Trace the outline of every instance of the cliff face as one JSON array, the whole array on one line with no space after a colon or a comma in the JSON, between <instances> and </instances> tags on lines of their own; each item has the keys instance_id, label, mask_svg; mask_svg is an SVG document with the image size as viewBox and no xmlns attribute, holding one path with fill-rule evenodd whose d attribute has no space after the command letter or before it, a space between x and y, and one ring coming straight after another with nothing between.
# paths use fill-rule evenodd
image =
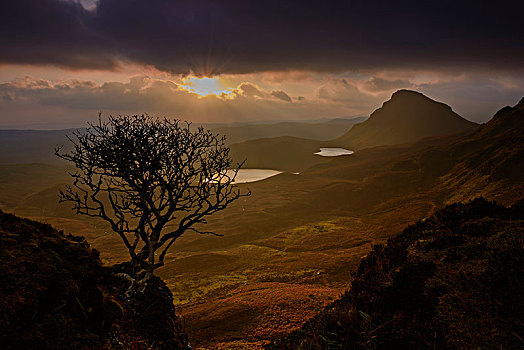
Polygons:
<instances>
[{"instance_id":1,"label":"cliff face","mask_svg":"<svg viewBox=\"0 0 524 350\"><path fill-rule=\"evenodd\" d=\"M517 348L522 345L522 311L524 304L521 294L524 287L524 244L522 235L524 226L524 201L507 208L479 198L467 204L453 204L439 211L433 216L408 227L403 233L388 240L387 245L376 245L368 256L363 259L355 275L350 289L339 299L297 331L285 338L277 340L270 347L274 349L382 348Z\"/></svg>"},{"instance_id":2,"label":"cliff face","mask_svg":"<svg viewBox=\"0 0 524 350\"><path fill-rule=\"evenodd\" d=\"M174 309L171 292L159 278L153 278L142 293L126 296L129 282L114 275L109 268L102 266L97 251L90 249L88 243L81 237L67 236L48 225L39 223L0 212L0 310L0 349L119 349L123 348L144 349L189 349L188 341Z\"/></svg>"}]
</instances>

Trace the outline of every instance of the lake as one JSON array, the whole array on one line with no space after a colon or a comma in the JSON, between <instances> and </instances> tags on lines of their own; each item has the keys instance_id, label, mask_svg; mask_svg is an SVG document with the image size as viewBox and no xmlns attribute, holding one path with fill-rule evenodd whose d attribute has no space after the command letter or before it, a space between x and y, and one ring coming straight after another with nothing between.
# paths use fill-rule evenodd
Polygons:
<instances>
[{"instance_id":1,"label":"lake","mask_svg":"<svg viewBox=\"0 0 524 350\"><path fill-rule=\"evenodd\" d=\"M353 151L341 148L320 148L320 151L315 153L314 154L326 157L332 157L337 156L350 155L354 153Z\"/></svg>"},{"instance_id":2,"label":"lake","mask_svg":"<svg viewBox=\"0 0 524 350\"><path fill-rule=\"evenodd\" d=\"M246 183L259 181L279 174L283 172L277 170L271 169L240 169L235 179L235 183ZM232 176L232 170L228 171Z\"/></svg>"}]
</instances>

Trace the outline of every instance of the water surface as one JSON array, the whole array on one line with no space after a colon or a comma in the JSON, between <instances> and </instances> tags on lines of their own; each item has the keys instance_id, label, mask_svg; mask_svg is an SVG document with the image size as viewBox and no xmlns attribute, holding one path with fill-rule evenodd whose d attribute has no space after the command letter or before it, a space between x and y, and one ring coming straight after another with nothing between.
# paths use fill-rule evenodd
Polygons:
<instances>
[{"instance_id":1,"label":"water surface","mask_svg":"<svg viewBox=\"0 0 524 350\"><path fill-rule=\"evenodd\" d=\"M246 183L259 181L279 174L283 172L277 170L271 169L240 169L235 179L235 183ZM228 175L232 176L234 171L228 171Z\"/></svg>"},{"instance_id":2,"label":"water surface","mask_svg":"<svg viewBox=\"0 0 524 350\"><path fill-rule=\"evenodd\" d=\"M314 154L326 157L332 157L337 156L350 155L354 153L353 151L341 148L320 148L320 151L315 153Z\"/></svg>"}]
</instances>

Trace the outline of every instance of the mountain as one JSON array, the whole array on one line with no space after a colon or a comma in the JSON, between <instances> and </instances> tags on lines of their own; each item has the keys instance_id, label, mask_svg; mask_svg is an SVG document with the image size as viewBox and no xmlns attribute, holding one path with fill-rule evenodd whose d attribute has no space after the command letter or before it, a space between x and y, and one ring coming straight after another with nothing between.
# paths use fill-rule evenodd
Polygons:
<instances>
[{"instance_id":1,"label":"mountain","mask_svg":"<svg viewBox=\"0 0 524 350\"><path fill-rule=\"evenodd\" d=\"M458 201L465 202L480 196L510 206L524 197L524 183L521 176L524 163L524 131L514 108L508 108L479 129L463 133L426 138L410 144L366 148L346 157L338 157L306 169L298 175L282 174L267 180L245 185L253 191L253 195L210 220L207 229L225 234L218 240L209 240L203 237L181 243L176 247L184 254L193 250L193 258L176 259L165 269L164 276L201 273L191 282L173 282L175 294L185 294L188 287L200 283L202 276L215 281L205 285L220 285L202 299L185 302L180 311L188 322L188 333L204 347L221 342L225 344L239 338L253 342L273 338L285 329L291 330L307 318L311 308L323 306L326 299L323 288L333 288L332 295L339 295L341 285L347 285L350 273L356 269L360 258L368 254L372 244L378 244L399 233L408 225L432 214L439 208ZM238 287L228 276L244 276L249 275L247 285ZM259 315L256 321L245 320L249 312ZM247 261L255 256L259 257L256 262ZM238 328L227 328L227 324L235 324ZM267 300L278 300L277 306ZM216 272L217 263L223 272ZM189 265L196 269L188 271Z\"/></svg>"},{"instance_id":2,"label":"mountain","mask_svg":"<svg viewBox=\"0 0 524 350\"><path fill-rule=\"evenodd\" d=\"M0 348L5 349L121 349L125 348L142 349L191 349L179 318L174 311L172 294L163 282L156 277L149 282L143 293L127 293L130 283L116 275L117 269L102 266L98 252L92 249L83 237L68 235L54 229L49 225L17 217L0 211L0 306L2 310L0 317Z\"/></svg>"},{"instance_id":3,"label":"mountain","mask_svg":"<svg viewBox=\"0 0 524 350\"><path fill-rule=\"evenodd\" d=\"M369 119L352 127L346 134L330 142L334 146L342 147L354 150L375 146L399 144L412 142L425 137L442 135L471 130L475 129L479 125L466 120L456 113L447 105L433 100L416 91L406 90L399 90L392 95L391 99L385 102L382 107L373 112Z\"/></svg>"},{"instance_id":4,"label":"mountain","mask_svg":"<svg viewBox=\"0 0 524 350\"><path fill-rule=\"evenodd\" d=\"M389 239L385 245L375 245L370 253L362 259L349 289L340 299L329 305L320 313L288 336L275 341L268 349L350 349L371 348L375 349L454 348L518 348L522 346L522 311L524 304L521 292L524 287L524 246L521 241L524 222L524 201L507 208L480 198L466 204L454 204L437 211L434 215L406 228L401 234Z\"/></svg>"},{"instance_id":5,"label":"mountain","mask_svg":"<svg viewBox=\"0 0 524 350\"><path fill-rule=\"evenodd\" d=\"M335 159L328 163L314 166L302 173L339 181L357 180L362 181L353 197L364 191L360 204L382 197L404 195L408 190L413 193L430 192L436 198L447 198L442 204L464 201L474 197L483 196L506 203L510 203L524 195L524 184L521 177L524 172L524 110L519 104L513 107L505 107L498 111L489 122L469 132L427 138L414 143L394 146L383 146L364 149L345 159ZM352 198L345 202L353 202Z\"/></svg>"}]
</instances>

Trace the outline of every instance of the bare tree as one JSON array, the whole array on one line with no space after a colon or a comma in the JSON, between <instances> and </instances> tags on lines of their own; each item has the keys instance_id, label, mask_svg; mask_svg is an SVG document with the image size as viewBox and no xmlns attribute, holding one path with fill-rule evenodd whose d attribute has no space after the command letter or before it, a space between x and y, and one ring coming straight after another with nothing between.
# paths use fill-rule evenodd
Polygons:
<instances>
[{"instance_id":1,"label":"bare tree","mask_svg":"<svg viewBox=\"0 0 524 350\"><path fill-rule=\"evenodd\" d=\"M98 123L92 124L85 130L77 130L68 138L74 149L69 152L62 152L62 145L54 150L56 155L74 164L77 170L70 173L74 183L60 192L60 202L70 202L78 214L101 218L109 223L113 231L120 236L130 254L135 276L141 271L146 271L144 280L148 279L156 268L163 266L166 253L175 241L188 230L203 234L218 234L198 229L194 225L206 223L206 217L224 209L237 199L251 193L244 193L233 183L242 163L230 170L232 163L228 148L224 145L225 137L220 137L202 128L192 131L189 123L182 123L178 120L155 119L146 115L111 117L105 123L100 116Z\"/></svg>"}]
</instances>

